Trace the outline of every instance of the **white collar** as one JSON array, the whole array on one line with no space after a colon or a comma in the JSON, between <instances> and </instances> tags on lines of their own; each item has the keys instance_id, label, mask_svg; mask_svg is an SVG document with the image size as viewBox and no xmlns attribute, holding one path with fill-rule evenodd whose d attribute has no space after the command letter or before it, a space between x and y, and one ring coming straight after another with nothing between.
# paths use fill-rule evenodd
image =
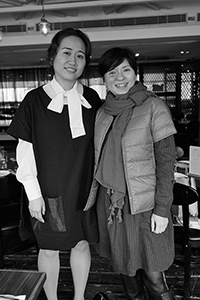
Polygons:
<instances>
[{"instance_id":1,"label":"white collar","mask_svg":"<svg viewBox=\"0 0 200 300\"><path fill-rule=\"evenodd\" d=\"M86 134L85 132L82 115L82 105L88 109L92 107L91 106L83 96L83 87L77 80L73 87L73 88L67 91L64 90L61 85L57 82L55 78L53 78L53 80L45 85L43 87L44 90L51 99L52 99L47 108L57 113L62 113L64 105L67 104L68 106L69 117L70 123L70 127L72 135L72 139Z\"/></svg>"},{"instance_id":2,"label":"white collar","mask_svg":"<svg viewBox=\"0 0 200 300\"><path fill-rule=\"evenodd\" d=\"M53 99L58 93L63 92L68 92L66 91L65 91L55 78L55 76L51 81L43 86L43 88L50 98ZM72 88L72 90L75 86L77 90L80 95L83 95L83 88L82 84L80 84L77 80Z\"/></svg>"}]
</instances>

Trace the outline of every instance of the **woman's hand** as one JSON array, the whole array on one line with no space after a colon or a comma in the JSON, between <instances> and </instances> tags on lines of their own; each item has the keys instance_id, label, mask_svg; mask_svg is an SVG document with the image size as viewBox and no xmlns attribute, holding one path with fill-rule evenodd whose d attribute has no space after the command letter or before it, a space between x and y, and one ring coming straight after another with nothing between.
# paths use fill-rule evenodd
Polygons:
<instances>
[{"instance_id":1,"label":"woman's hand","mask_svg":"<svg viewBox=\"0 0 200 300\"><path fill-rule=\"evenodd\" d=\"M158 234L164 232L168 225L168 218L162 217L155 214L152 214L151 219L151 231Z\"/></svg>"},{"instance_id":2,"label":"woman's hand","mask_svg":"<svg viewBox=\"0 0 200 300\"><path fill-rule=\"evenodd\" d=\"M43 197L39 197L41 198L38 198L34 200L29 201L29 209L31 216L32 217L36 218L39 221L43 223L45 222L43 218L43 216L45 213L45 203Z\"/></svg>"}]
</instances>

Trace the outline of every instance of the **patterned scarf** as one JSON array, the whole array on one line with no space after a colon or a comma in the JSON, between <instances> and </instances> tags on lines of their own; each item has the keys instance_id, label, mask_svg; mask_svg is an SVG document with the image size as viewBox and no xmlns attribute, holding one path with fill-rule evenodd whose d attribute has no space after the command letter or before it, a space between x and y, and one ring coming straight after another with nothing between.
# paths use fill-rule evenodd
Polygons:
<instances>
[{"instance_id":1,"label":"patterned scarf","mask_svg":"<svg viewBox=\"0 0 200 300\"><path fill-rule=\"evenodd\" d=\"M121 95L114 96L111 92L108 92L105 102L103 106L105 113L106 113L115 117L112 127L107 137L102 153L100 161L95 178L99 181L101 185L108 188L108 192L110 196L111 205L110 207L111 213L108 220L110 225L112 222L112 217L115 213L115 209L118 208L117 217L120 223L122 219L121 216L121 211L124 204L124 198L126 194L126 186L123 163L122 154L121 141L122 135L131 117L134 106L138 106L142 104L149 96L156 95L149 91L148 92L146 87L140 82L136 82L134 86L130 89L128 93Z\"/></svg>"}]
</instances>

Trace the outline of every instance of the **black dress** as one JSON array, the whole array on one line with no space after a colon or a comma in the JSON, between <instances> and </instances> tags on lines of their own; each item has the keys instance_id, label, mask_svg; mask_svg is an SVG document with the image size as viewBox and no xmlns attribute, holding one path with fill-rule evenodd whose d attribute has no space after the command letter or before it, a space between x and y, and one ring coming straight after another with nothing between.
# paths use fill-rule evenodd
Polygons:
<instances>
[{"instance_id":1,"label":"black dress","mask_svg":"<svg viewBox=\"0 0 200 300\"><path fill-rule=\"evenodd\" d=\"M86 135L72 139L69 125L68 108L66 104L61 114L52 111L46 108L51 100L41 87L31 91L27 94L19 107L11 124L7 132L11 135L26 141L32 143L35 157L38 174L38 179L43 197L46 205L46 212L44 216L45 222L44 224L33 218L31 218L34 231L39 247L43 249L62 250L68 250L75 246L80 240L86 240L89 242L97 242L98 236L95 209L93 208L87 211L83 211L85 205L88 197L93 175L94 155L94 125L96 112L102 103L97 93L92 89L84 86L84 91L83 95L93 108L88 109L82 106L83 115L83 119Z\"/></svg>"}]
</instances>

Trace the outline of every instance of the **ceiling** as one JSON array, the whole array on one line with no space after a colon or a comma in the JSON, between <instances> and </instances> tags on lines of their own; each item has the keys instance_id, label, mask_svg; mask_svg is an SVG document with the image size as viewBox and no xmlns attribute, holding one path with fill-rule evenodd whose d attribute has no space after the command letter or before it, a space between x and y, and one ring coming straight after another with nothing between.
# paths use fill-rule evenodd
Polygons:
<instances>
[{"instance_id":1,"label":"ceiling","mask_svg":"<svg viewBox=\"0 0 200 300\"><path fill-rule=\"evenodd\" d=\"M79 0L72 1L62 0L45 0L42 4L40 0L0 0L0 26L3 32L3 37L0 43L0 68L39 66L47 66L46 51L53 35L57 32L56 26L47 36L42 36L36 29L41 17L45 12L45 18L54 26L67 23L68 28L72 24L80 23L83 28L78 27L89 35L92 42L92 62L96 63L101 55L110 47L119 46L126 46L132 48L135 52L140 54L137 60L143 62L173 60L177 60L200 59L200 21L197 16L200 15L200 0L193 0L187 1L175 0L171 1L163 0L152 1L142 0L114 0L91 0L87 1ZM98 20L102 22L107 21L109 26L99 27L87 27L87 21L94 22ZM131 18L139 22L142 21L142 25L134 26L131 23L125 26L126 19L131 20ZM26 25L26 32L16 32L16 26ZM110 24L116 21L121 22L124 20L123 26L119 25L115 26L110 26ZM170 15L180 16L176 21L170 19ZM147 22L151 19L155 19L155 24ZM166 23L159 22L166 16ZM181 21L181 16L186 16L185 20ZM159 34L161 29L164 34ZM143 22L146 17L147 23Z\"/></svg>"}]
</instances>

